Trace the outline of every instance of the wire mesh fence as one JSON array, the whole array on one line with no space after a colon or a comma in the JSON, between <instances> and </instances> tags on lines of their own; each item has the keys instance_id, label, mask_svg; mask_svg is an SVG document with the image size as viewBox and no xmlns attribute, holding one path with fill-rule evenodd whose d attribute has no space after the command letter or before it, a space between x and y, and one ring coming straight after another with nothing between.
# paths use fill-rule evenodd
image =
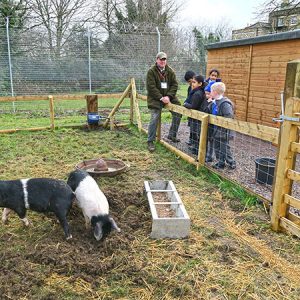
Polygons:
<instances>
[{"instance_id":1,"label":"wire mesh fence","mask_svg":"<svg viewBox=\"0 0 300 300\"><path fill-rule=\"evenodd\" d=\"M137 90L142 93L145 89L145 80L147 71L155 61L155 56L159 49L168 53L169 63L176 72L179 81L183 81L185 71L192 68L196 73L199 69L199 60L195 54L195 44L186 40L192 39L190 31L188 36L178 30L166 28L160 28L161 32L158 36L156 28L152 26L137 31L132 28L108 35L95 30L84 31L65 42L63 46L55 50L49 46L47 40L44 35L34 29L24 31L10 28L7 33L4 28L0 28L0 96L12 95L29 95L75 93L114 93L124 91L131 77L136 79ZM184 42L180 36L186 36Z\"/></svg>"},{"instance_id":2,"label":"wire mesh fence","mask_svg":"<svg viewBox=\"0 0 300 300\"><path fill-rule=\"evenodd\" d=\"M226 141L218 139L212 137L208 144L211 148L211 157L206 156L206 160L205 165L210 168L219 172L225 177L238 183L248 190L266 199L271 200L276 156L277 147L270 142L262 140L236 132L232 132L233 137ZM179 142L174 142L168 139L169 131L171 126L170 121L162 123L162 139L169 143L177 149L192 157L197 161L198 155L198 151L197 142L199 145L199 135L200 131L198 126L202 124L200 120L195 129L185 117L180 124L177 136ZM226 156L224 168L221 164L220 166L218 158L221 153L216 152L215 145L219 145L218 151L225 151L224 155ZM230 150L232 157L228 157L228 146L230 146ZM144 126L147 130L147 125ZM210 147L207 147L207 152Z\"/></svg>"},{"instance_id":3,"label":"wire mesh fence","mask_svg":"<svg viewBox=\"0 0 300 300\"><path fill-rule=\"evenodd\" d=\"M208 137L207 142L205 166L215 171L219 172L221 176L237 183L250 192L255 194L271 203L272 201L272 192L274 187L276 171L275 170L278 151L278 145L269 141L231 130L230 138L226 141L210 137L210 142ZM199 149L198 147L201 130L201 121L192 118L182 117L177 135L177 141L173 141L169 139L171 124L170 112L162 112L161 138L182 152L194 158L195 162L199 158L198 153ZM295 199L300 199L300 186L299 181L293 181L291 194ZM224 143L217 149L223 149L225 160L224 168L219 166L220 158L220 153L217 153L215 146ZM296 173L300 171L300 155L296 154L295 169ZM289 211L299 216L300 211L291 206ZM228 145L230 148L230 154L228 157ZM208 155L209 151L209 147L211 147L210 152L211 156ZM144 128L147 129L147 124L144 124Z\"/></svg>"}]
</instances>

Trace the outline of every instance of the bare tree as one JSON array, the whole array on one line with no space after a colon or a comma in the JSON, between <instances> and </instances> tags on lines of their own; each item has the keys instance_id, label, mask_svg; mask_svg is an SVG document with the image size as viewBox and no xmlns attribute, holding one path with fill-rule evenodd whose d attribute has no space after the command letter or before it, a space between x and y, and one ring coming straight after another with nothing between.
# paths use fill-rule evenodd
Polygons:
<instances>
[{"instance_id":1,"label":"bare tree","mask_svg":"<svg viewBox=\"0 0 300 300\"><path fill-rule=\"evenodd\" d=\"M93 8L94 16L93 15L94 26L92 27L99 27L99 26L105 30L108 34L110 36L114 30L116 21L116 8L122 4L122 0L101 0L96 2Z\"/></svg>"},{"instance_id":2,"label":"bare tree","mask_svg":"<svg viewBox=\"0 0 300 300\"><path fill-rule=\"evenodd\" d=\"M268 15L268 14L280 9L281 8L287 7L291 10L297 7L299 7L300 3L300 1L298 0L267 0L259 6L256 14L259 18L260 15L262 17Z\"/></svg>"},{"instance_id":3,"label":"bare tree","mask_svg":"<svg viewBox=\"0 0 300 300\"><path fill-rule=\"evenodd\" d=\"M299 15L300 9L300 1L298 0L267 0L261 5L257 9L257 11L256 16L258 20L264 20L268 21L271 25L273 31L277 31L275 29L276 25L272 20L278 16L283 16L288 19L291 16L295 14ZM291 26L287 26L287 30L291 30L297 28L299 25L299 21L297 22Z\"/></svg>"},{"instance_id":4,"label":"bare tree","mask_svg":"<svg viewBox=\"0 0 300 300\"><path fill-rule=\"evenodd\" d=\"M30 24L31 28L36 28L40 31L44 31L45 36L44 37L52 55L59 56L61 55L64 44L70 39L73 32L72 29L79 27L73 26L75 21L82 26L89 20L88 11L90 7L90 1L82 0L27 0L30 8L30 18L31 16Z\"/></svg>"}]
</instances>

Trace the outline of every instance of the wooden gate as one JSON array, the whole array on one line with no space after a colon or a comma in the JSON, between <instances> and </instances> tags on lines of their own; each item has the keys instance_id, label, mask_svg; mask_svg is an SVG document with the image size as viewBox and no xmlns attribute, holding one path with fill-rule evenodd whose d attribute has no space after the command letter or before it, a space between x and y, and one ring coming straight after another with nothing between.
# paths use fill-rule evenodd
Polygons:
<instances>
[{"instance_id":1,"label":"wooden gate","mask_svg":"<svg viewBox=\"0 0 300 300\"><path fill-rule=\"evenodd\" d=\"M286 76L285 89L285 98L286 99L284 113L281 117L282 123L280 130L278 155L277 153L275 182L273 188L272 200L273 204L271 218L272 227L275 231L286 230L299 237L300 237L300 216L289 209L292 207L299 211L300 211L300 204L299 193L294 193L298 196L292 196L292 189L294 181L299 187L300 181L300 172L295 171L295 167L297 154L300 154L299 127L300 129L300 60L299 60L288 63Z\"/></svg>"}]
</instances>

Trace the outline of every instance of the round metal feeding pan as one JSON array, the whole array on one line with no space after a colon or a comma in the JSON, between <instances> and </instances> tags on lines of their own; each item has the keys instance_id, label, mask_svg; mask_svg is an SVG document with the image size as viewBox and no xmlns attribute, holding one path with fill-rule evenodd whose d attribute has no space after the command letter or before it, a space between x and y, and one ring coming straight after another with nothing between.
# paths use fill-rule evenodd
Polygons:
<instances>
[{"instance_id":1,"label":"round metal feeding pan","mask_svg":"<svg viewBox=\"0 0 300 300\"><path fill-rule=\"evenodd\" d=\"M93 176L114 176L119 174L125 171L128 167L123 161L115 159L98 158L98 159L85 160L81 162L76 165L76 168L84 170Z\"/></svg>"}]
</instances>

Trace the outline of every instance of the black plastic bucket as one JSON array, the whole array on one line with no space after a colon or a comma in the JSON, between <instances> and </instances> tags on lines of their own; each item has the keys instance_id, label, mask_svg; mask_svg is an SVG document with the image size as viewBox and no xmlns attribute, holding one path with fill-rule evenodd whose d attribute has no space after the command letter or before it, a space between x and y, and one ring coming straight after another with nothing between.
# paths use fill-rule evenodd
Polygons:
<instances>
[{"instance_id":1,"label":"black plastic bucket","mask_svg":"<svg viewBox=\"0 0 300 300\"><path fill-rule=\"evenodd\" d=\"M261 184L267 184L271 185L273 184L273 180L275 168L276 160L271 158L259 158L255 160L256 168L256 175L255 177L257 182Z\"/></svg>"}]
</instances>

